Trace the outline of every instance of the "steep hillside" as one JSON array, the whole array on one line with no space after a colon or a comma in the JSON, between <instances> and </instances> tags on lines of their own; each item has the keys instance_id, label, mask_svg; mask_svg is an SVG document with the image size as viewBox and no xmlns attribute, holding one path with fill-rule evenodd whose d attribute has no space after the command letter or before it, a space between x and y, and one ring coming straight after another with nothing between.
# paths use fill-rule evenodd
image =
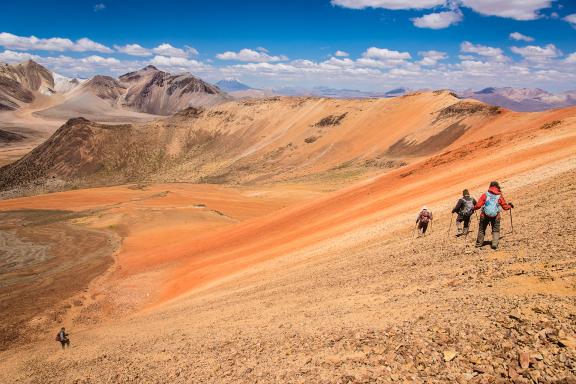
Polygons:
<instances>
[{"instance_id":1,"label":"steep hillside","mask_svg":"<svg viewBox=\"0 0 576 384\"><path fill-rule=\"evenodd\" d=\"M339 100L308 98L282 98L228 103L208 109L189 108L168 119L141 124L110 126L92 123L84 119L73 119L56 132L52 138L19 161L0 169L0 186L3 190L51 181L92 185L137 181L185 181L192 182L256 184L284 181L338 185L403 166L420 158L496 134L525 130L527 126L540 126L573 117L575 111L570 109L540 114L517 114L473 101L461 101L448 92L418 93L393 99L363 100Z\"/></svg>"},{"instance_id":2,"label":"steep hillside","mask_svg":"<svg viewBox=\"0 0 576 384\"><path fill-rule=\"evenodd\" d=\"M296 202L282 201L299 191L293 185L227 187L181 185L134 185L69 191L0 202L0 210L5 219L27 214L10 229L28 237L18 247L30 264L30 228L45 228L44 237L58 245L54 231L69 231L58 240L65 245L83 237L82 246L111 242L95 232L88 238L66 226L114 231L124 238L110 269L85 288L40 312L16 331L25 329L28 339L0 353L0 382L120 382L146 381L164 383L219 382L340 383L344 382L485 383L543 383L564 384L573 382L576 355L574 238L566 227L575 213L576 127L575 109L538 114L497 113L491 106L452 99L446 93L426 97L447 98L430 118L437 123L466 115L489 120L480 129L472 128L439 152L412 158L409 165L330 193ZM477 198L494 178L501 182L506 199L515 203L513 214L503 214L500 250L473 247L474 236L454 237L449 231L450 210L464 187ZM424 203L436 214L427 237L414 238L414 217ZM48 330L57 330L63 324L72 331L72 349L61 353ZM70 271L85 279L97 269L81 270L75 253L61 256L71 267ZM416 136L404 131L397 134L416 147L436 135ZM60 275L41 271L49 288L62 281ZM200 111L190 110L177 117L183 121L199 118ZM53 299L48 288L35 283L32 289ZM346 121L339 115L322 120L323 125ZM267 199L279 195L283 198L271 204ZM479 225L474 217L473 234ZM13 305L23 306L13 297Z\"/></svg>"}]
</instances>

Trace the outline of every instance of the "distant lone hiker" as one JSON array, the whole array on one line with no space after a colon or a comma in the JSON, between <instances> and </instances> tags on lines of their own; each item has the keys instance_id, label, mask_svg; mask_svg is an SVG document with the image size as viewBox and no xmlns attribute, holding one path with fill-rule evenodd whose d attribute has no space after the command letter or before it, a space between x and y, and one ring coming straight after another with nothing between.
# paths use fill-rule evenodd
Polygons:
<instances>
[{"instance_id":1,"label":"distant lone hiker","mask_svg":"<svg viewBox=\"0 0 576 384\"><path fill-rule=\"evenodd\" d=\"M481 209L481 211L478 234L476 242L476 247L482 247L484 242L485 232L489 224L492 226L492 249L497 250L500 236L500 209L509 210L515 206L511 203L507 203L502 195L498 182L494 181L490 183L488 191L483 194L475 206L475 210Z\"/></svg>"},{"instance_id":2,"label":"distant lone hiker","mask_svg":"<svg viewBox=\"0 0 576 384\"><path fill-rule=\"evenodd\" d=\"M463 193L463 197L459 199L456 205L451 212L457 214L456 224L457 230L457 235L467 235L469 231L469 226L471 217L474 213L477 202L474 198L471 197L468 190L464 188Z\"/></svg>"},{"instance_id":3,"label":"distant lone hiker","mask_svg":"<svg viewBox=\"0 0 576 384\"><path fill-rule=\"evenodd\" d=\"M56 341L58 341L61 343L62 349L65 349L65 347L68 347L69 349L70 345L69 334L66 333L64 327L62 327L60 331L58 333L56 337Z\"/></svg>"},{"instance_id":4,"label":"distant lone hiker","mask_svg":"<svg viewBox=\"0 0 576 384\"><path fill-rule=\"evenodd\" d=\"M418 237L423 236L424 236L427 230L429 222L433 220L433 217L432 212L428 211L427 207L425 206L424 206L418 215L416 221L417 226L418 224Z\"/></svg>"}]
</instances>

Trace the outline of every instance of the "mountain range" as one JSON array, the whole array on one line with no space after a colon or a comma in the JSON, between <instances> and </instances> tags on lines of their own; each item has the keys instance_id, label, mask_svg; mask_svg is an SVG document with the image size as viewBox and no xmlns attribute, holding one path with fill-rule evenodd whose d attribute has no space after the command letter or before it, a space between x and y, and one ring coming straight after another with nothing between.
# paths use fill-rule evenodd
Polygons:
<instances>
[{"instance_id":1,"label":"mountain range","mask_svg":"<svg viewBox=\"0 0 576 384\"><path fill-rule=\"evenodd\" d=\"M32 60L17 64L0 64L0 110L15 110L35 104L34 114L47 118L64 119L80 115L88 118L101 120L144 119L146 115L170 115L188 107L205 107L215 105L235 99L254 98L264 98L274 96L309 96L351 99L397 97L414 91L402 87L386 91L364 91L353 89L340 89L320 86L312 88L292 87L282 87L274 89L261 89L252 87L232 78L220 80L213 85L189 73L173 74L158 69L151 65L136 71L127 73L116 78L109 76L97 75L89 79L70 78L54 73ZM540 111L576 105L576 91L554 94L538 88L489 87L476 91L470 89L455 93L461 98L474 99L488 104L522 112Z\"/></svg>"},{"instance_id":2,"label":"mountain range","mask_svg":"<svg viewBox=\"0 0 576 384\"><path fill-rule=\"evenodd\" d=\"M128 73L116 78L101 75L97 75L88 80L68 78L52 72L35 62L31 60L16 65L0 64L0 110L14 110L28 106L35 100L43 98L45 108L37 111L37 114L47 117L67 118L77 116L79 111L82 115L106 116L123 111L160 115L170 115L189 106L208 106L231 100L230 96L216 87L188 73L174 75L160 70L150 65L140 70Z\"/></svg>"},{"instance_id":3,"label":"mountain range","mask_svg":"<svg viewBox=\"0 0 576 384\"><path fill-rule=\"evenodd\" d=\"M492 87L488 87L478 91L468 90L458 93L459 97L475 99L489 104L498 106L521 112L533 112L576 105L576 90L563 92L564 93L554 94L538 88L520 88L504 87L498 88Z\"/></svg>"}]
</instances>

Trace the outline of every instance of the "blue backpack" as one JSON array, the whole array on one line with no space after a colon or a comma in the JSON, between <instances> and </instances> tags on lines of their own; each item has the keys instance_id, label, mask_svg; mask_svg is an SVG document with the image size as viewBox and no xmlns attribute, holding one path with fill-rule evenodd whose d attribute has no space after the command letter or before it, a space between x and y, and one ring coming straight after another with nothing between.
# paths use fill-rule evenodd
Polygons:
<instances>
[{"instance_id":1,"label":"blue backpack","mask_svg":"<svg viewBox=\"0 0 576 384\"><path fill-rule=\"evenodd\" d=\"M483 209L484 214L489 217L495 217L499 214L500 210L500 206L499 201L500 195L494 194L493 195L490 191L486 192L486 200Z\"/></svg>"}]
</instances>

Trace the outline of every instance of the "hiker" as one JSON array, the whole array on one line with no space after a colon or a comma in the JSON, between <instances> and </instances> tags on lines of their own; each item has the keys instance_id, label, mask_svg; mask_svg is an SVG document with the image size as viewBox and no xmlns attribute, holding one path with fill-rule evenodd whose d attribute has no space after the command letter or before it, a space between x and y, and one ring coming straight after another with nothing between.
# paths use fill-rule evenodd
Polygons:
<instances>
[{"instance_id":1,"label":"hiker","mask_svg":"<svg viewBox=\"0 0 576 384\"><path fill-rule=\"evenodd\" d=\"M427 230L429 222L433 220L433 217L432 212L428 211L427 207L425 206L424 206L418 215L416 221L417 226L418 224L418 237L424 236Z\"/></svg>"},{"instance_id":2,"label":"hiker","mask_svg":"<svg viewBox=\"0 0 576 384\"><path fill-rule=\"evenodd\" d=\"M464 189L462 193L463 197L459 199L455 207L453 208L452 213L457 213L456 223L457 231L457 236L463 235L467 235L469 231L469 226L471 217L474 213L477 202L474 198L471 197L468 190Z\"/></svg>"},{"instance_id":3,"label":"hiker","mask_svg":"<svg viewBox=\"0 0 576 384\"><path fill-rule=\"evenodd\" d=\"M478 234L476 242L476 248L483 247L485 232L489 224L492 228L492 241L491 245L492 249L497 250L500 236L500 209L509 210L515 206L511 203L507 203L501 193L500 185L496 180L490 183L488 191L481 196L474 208L477 210L481 209L479 224Z\"/></svg>"},{"instance_id":4,"label":"hiker","mask_svg":"<svg viewBox=\"0 0 576 384\"><path fill-rule=\"evenodd\" d=\"M62 349L65 349L65 347L70 347L70 343L69 334L65 332L65 328L63 326L60 331L58 333L56 337L56 341L58 341L61 343Z\"/></svg>"}]
</instances>

